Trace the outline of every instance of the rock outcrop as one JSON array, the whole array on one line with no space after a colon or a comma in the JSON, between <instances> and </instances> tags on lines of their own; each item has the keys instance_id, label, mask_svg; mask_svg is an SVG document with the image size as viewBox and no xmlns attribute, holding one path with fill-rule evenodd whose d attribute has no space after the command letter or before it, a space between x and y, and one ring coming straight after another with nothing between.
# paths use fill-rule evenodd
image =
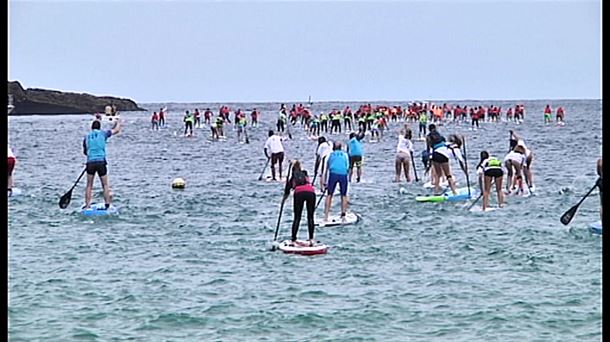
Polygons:
<instances>
[{"instance_id":1,"label":"rock outcrop","mask_svg":"<svg viewBox=\"0 0 610 342\"><path fill-rule=\"evenodd\" d=\"M24 89L18 81L8 81L8 91L9 99L14 107L10 114L11 115L44 114L73 114L104 113L106 105L116 106L116 110L120 112L125 111L146 111L139 107L133 100L106 96L95 96L84 93L73 93L33 88Z\"/></svg>"}]
</instances>

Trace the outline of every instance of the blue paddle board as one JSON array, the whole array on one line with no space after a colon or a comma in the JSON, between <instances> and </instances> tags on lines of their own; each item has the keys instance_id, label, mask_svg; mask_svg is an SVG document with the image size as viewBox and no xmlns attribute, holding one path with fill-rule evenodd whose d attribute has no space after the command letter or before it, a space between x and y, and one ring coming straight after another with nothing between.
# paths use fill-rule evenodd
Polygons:
<instances>
[{"instance_id":1,"label":"blue paddle board","mask_svg":"<svg viewBox=\"0 0 610 342\"><path fill-rule=\"evenodd\" d=\"M478 196L478 191L471 187L470 190L470 196L468 193L468 187L463 187L465 188L460 188L456 189L457 194L454 195L450 189L445 192L445 193L441 195L421 196L416 196L415 200L418 202L438 202L453 201L451 202L460 201L465 201Z\"/></svg>"},{"instance_id":2,"label":"blue paddle board","mask_svg":"<svg viewBox=\"0 0 610 342\"><path fill-rule=\"evenodd\" d=\"M16 197L21 195L22 194L22 190L18 188L12 188L12 190L11 192L7 192L7 196L10 198L11 197Z\"/></svg>"},{"instance_id":3,"label":"blue paddle board","mask_svg":"<svg viewBox=\"0 0 610 342\"><path fill-rule=\"evenodd\" d=\"M86 216L98 216L111 215L118 214L118 208L111 204L109 208L107 209L105 208L105 204L103 203L93 203L89 208L85 209L81 209L81 213Z\"/></svg>"},{"instance_id":4,"label":"blue paddle board","mask_svg":"<svg viewBox=\"0 0 610 342\"><path fill-rule=\"evenodd\" d=\"M589 225L589 231L594 234L601 235L602 235L602 224L601 220L596 222Z\"/></svg>"}]
</instances>

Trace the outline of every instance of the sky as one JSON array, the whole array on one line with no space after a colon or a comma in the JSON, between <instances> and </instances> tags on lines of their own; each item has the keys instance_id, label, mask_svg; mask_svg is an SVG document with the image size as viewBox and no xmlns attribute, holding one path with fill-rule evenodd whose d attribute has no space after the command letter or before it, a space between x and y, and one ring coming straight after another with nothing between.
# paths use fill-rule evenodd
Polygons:
<instances>
[{"instance_id":1,"label":"sky","mask_svg":"<svg viewBox=\"0 0 610 342\"><path fill-rule=\"evenodd\" d=\"M346 1L265 1L37 1L9 0L9 80L17 80L26 88L41 88L129 98L139 103L171 102L306 102L311 95L312 101L451 100L601 99L601 5L599 1L406 1L380 2Z\"/></svg>"}]
</instances>

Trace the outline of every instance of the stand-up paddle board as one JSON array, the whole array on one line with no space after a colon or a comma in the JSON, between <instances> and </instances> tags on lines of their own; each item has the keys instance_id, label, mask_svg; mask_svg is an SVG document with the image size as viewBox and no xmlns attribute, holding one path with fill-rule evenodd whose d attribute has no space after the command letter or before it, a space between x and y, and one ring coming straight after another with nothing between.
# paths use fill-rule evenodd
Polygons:
<instances>
[{"instance_id":1,"label":"stand-up paddle board","mask_svg":"<svg viewBox=\"0 0 610 342\"><path fill-rule=\"evenodd\" d=\"M85 209L81 209L81 213L86 216L98 216L111 215L118 214L118 208L114 206L111 204L109 208L107 210L104 203L93 203L89 208Z\"/></svg>"},{"instance_id":2,"label":"stand-up paddle board","mask_svg":"<svg viewBox=\"0 0 610 342\"><path fill-rule=\"evenodd\" d=\"M354 224L358 222L360 218L359 215L352 212L347 212L345 218L344 222L339 214L335 215L329 215L329 221L323 221L323 218L315 219L315 225L321 227L328 227Z\"/></svg>"},{"instance_id":3,"label":"stand-up paddle board","mask_svg":"<svg viewBox=\"0 0 610 342\"><path fill-rule=\"evenodd\" d=\"M471 187L470 192L470 197L468 194L468 187L463 187L465 188L460 188L456 189L457 194L455 196L450 189L445 193L441 195L422 196L418 196L414 199L418 202L435 202L456 201L463 201L468 200L472 198L476 198L478 195L478 191Z\"/></svg>"},{"instance_id":4,"label":"stand-up paddle board","mask_svg":"<svg viewBox=\"0 0 610 342\"><path fill-rule=\"evenodd\" d=\"M311 247L309 241L297 240L293 242L289 240L285 240L278 245L278 249L286 253L298 254L303 255L308 255L325 254L328 250L328 246L317 241Z\"/></svg>"},{"instance_id":5,"label":"stand-up paddle board","mask_svg":"<svg viewBox=\"0 0 610 342\"><path fill-rule=\"evenodd\" d=\"M446 179L440 182L441 189L442 188L444 188L449 187L449 184L447 180ZM434 186L432 183L432 181L428 181L422 186L425 188L434 188ZM456 182L455 183L456 186L460 183Z\"/></svg>"},{"instance_id":6,"label":"stand-up paddle board","mask_svg":"<svg viewBox=\"0 0 610 342\"><path fill-rule=\"evenodd\" d=\"M601 220L596 222L589 225L589 231L594 234L601 235L602 235L602 224Z\"/></svg>"},{"instance_id":7,"label":"stand-up paddle board","mask_svg":"<svg viewBox=\"0 0 610 342\"><path fill-rule=\"evenodd\" d=\"M9 198L12 197L16 197L22 195L23 192L22 191L20 188L12 188L12 191L10 192L7 191L7 195Z\"/></svg>"},{"instance_id":8,"label":"stand-up paddle board","mask_svg":"<svg viewBox=\"0 0 610 342\"><path fill-rule=\"evenodd\" d=\"M475 205L469 210L472 212L483 212L482 207L483 206ZM494 211L501 208L493 206L491 206L486 208L485 212L489 212Z\"/></svg>"}]
</instances>

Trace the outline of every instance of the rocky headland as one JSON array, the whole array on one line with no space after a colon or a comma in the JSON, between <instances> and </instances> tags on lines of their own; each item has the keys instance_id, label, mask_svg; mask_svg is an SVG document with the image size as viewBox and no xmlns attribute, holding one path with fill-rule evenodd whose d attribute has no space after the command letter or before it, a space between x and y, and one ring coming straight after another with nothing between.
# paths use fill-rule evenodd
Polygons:
<instances>
[{"instance_id":1,"label":"rocky headland","mask_svg":"<svg viewBox=\"0 0 610 342\"><path fill-rule=\"evenodd\" d=\"M75 93L33 88L24 89L18 81L8 81L8 87L9 105L12 101L13 108L9 115L53 114L83 114L104 113L106 106L115 106L118 112L131 111L145 111L146 109L140 108L133 100L107 96L96 96L84 93Z\"/></svg>"}]
</instances>

